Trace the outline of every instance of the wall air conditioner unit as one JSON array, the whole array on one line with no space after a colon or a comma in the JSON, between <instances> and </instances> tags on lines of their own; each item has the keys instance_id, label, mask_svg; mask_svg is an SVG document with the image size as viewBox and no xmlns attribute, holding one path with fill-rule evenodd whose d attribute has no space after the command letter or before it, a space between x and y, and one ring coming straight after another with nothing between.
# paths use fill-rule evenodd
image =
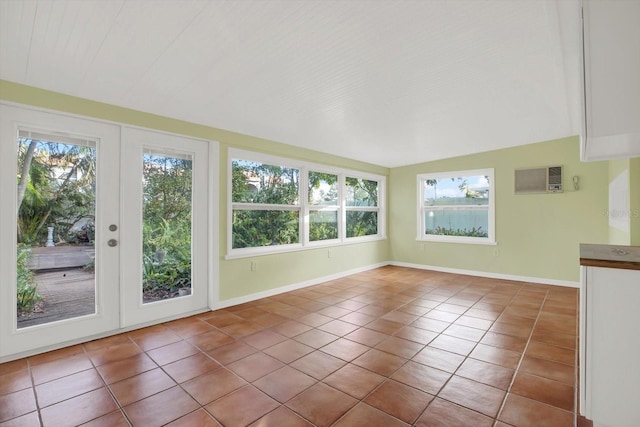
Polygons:
<instances>
[{"instance_id":1,"label":"wall air conditioner unit","mask_svg":"<svg viewBox=\"0 0 640 427\"><path fill-rule=\"evenodd\" d=\"M546 167L526 169L519 169L515 170L515 194L555 193L563 192L563 166Z\"/></svg>"}]
</instances>

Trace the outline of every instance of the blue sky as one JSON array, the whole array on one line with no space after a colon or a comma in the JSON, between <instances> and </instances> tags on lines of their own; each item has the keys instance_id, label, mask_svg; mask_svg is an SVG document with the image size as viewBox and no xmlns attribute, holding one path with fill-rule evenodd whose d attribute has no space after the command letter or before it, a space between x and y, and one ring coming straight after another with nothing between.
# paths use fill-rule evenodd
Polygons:
<instances>
[{"instance_id":1,"label":"blue sky","mask_svg":"<svg viewBox=\"0 0 640 427\"><path fill-rule=\"evenodd\" d=\"M464 181L461 179L457 178L452 181L449 177L443 179L439 179L436 186L425 186L425 199L433 199L437 195L438 199L442 198L465 197L465 191L461 191L459 187ZM480 190L485 189L490 185L484 176L468 176L465 177L468 187L472 190Z\"/></svg>"}]
</instances>

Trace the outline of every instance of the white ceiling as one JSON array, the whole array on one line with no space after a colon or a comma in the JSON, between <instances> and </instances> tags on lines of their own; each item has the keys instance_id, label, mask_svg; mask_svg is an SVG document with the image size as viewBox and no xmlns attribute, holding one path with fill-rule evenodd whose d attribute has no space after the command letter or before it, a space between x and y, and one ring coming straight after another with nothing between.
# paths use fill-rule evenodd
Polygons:
<instances>
[{"instance_id":1,"label":"white ceiling","mask_svg":"<svg viewBox=\"0 0 640 427\"><path fill-rule=\"evenodd\" d=\"M353 0L333 1L254 0L218 1L184 0L0 0L0 78L15 82L282 142L390 167L542 141L579 133L579 109L578 0L440 0L426 1Z\"/></svg>"}]
</instances>

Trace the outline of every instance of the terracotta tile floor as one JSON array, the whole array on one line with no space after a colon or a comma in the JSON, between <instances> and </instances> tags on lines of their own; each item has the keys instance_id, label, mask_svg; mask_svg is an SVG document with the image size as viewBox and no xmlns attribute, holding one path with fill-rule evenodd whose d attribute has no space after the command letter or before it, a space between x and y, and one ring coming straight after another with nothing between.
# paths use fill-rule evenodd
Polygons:
<instances>
[{"instance_id":1,"label":"terracotta tile floor","mask_svg":"<svg viewBox=\"0 0 640 427\"><path fill-rule=\"evenodd\" d=\"M45 425L140 426L371 426L573 426L576 418L576 348L578 291L574 289L393 267L385 267L308 288L123 334L0 365L0 425L31 426Z\"/></svg>"}]
</instances>

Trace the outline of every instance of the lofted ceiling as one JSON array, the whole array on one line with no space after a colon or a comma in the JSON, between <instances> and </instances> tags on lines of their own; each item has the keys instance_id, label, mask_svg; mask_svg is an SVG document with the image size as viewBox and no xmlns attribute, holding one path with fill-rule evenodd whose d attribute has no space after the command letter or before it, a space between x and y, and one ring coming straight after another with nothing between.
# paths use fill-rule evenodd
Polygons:
<instances>
[{"instance_id":1,"label":"lofted ceiling","mask_svg":"<svg viewBox=\"0 0 640 427\"><path fill-rule=\"evenodd\" d=\"M193 122L390 167L405 165L558 138L578 134L580 125L579 0L345 0L341 1L247 0L0 0L0 79Z\"/></svg>"}]
</instances>

